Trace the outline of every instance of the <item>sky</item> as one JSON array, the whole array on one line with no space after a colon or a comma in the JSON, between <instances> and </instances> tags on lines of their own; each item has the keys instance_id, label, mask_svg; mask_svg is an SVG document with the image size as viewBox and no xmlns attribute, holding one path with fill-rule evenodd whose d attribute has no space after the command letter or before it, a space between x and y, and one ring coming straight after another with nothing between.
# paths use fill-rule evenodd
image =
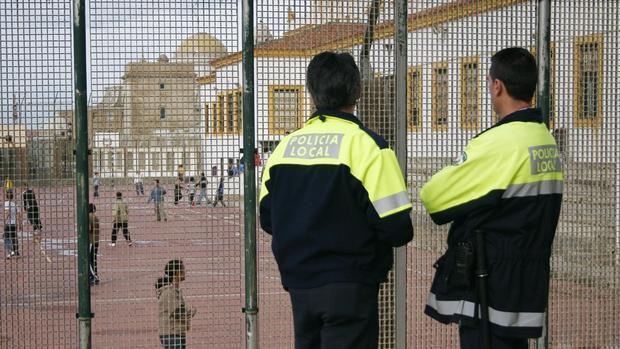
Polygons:
<instances>
[{"instance_id":1,"label":"sky","mask_svg":"<svg viewBox=\"0 0 620 349\"><path fill-rule=\"evenodd\" d=\"M238 50L238 26L239 14L237 0L196 1L178 0L161 1L157 0L99 0L87 2L88 19L89 103L94 104L99 100L105 87L119 83L126 63L142 59L154 60L162 53L172 57L177 47L186 37L199 32L208 32L220 39L230 52ZM46 121L56 110L72 109L72 6L70 0L7 1L1 0L0 5L0 119L3 123L12 122L14 104L18 105L20 121L25 122L32 128Z\"/></svg>"},{"instance_id":2,"label":"sky","mask_svg":"<svg viewBox=\"0 0 620 349\"><path fill-rule=\"evenodd\" d=\"M121 83L124 67L129 62L144 59L153 61L162 53L173 59L177 47L186 38L195 33L206 32L218 38L231 53L241 50L241 0L87 0L87 33L89 106L100 101L106 87ZM17 109L20 122L25 122L29 128L36 128L49 121L56 111L72 109L72 0L0 0L0 122L13 123L13 110ZM269 29L276 38L292 28L312 21L314 0L255 0L255 22ZM362 3L354 11L364 11L369 0L343 0ZM289 12L294 12L295 21L289 22Z\"/></svg>"}]
</instances>

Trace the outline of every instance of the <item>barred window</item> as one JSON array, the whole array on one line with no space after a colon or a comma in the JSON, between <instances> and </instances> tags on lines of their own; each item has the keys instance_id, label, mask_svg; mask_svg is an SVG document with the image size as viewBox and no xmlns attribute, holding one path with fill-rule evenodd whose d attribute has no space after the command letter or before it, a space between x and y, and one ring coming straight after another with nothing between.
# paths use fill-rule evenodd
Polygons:
<instances>
[{"instance_id":1,"label":"barred window","mask_svg":"<svg viewBox=\"0 0 620 349\"><path fill-rule=\"evenodd\" d=\"M447 130L448 122L449 98L449 88L448 63L440 63L442 64L437 64L433 67L432 88L432 129L438 131L443 131Z\"/></svg>"},{"instance_id":2,"label":"barred window","mask_svg":"<svg viewBox=\"0 0 620 349\"><path fill-rule=\"evenodd\" d=\"M114 155L114 171L123 171L123 155L122 151L116 151Z\"/></svg>"},{"instance_id":3,"label":"barred window","mask_svg":"<svg viewBox=\"0 0 620 349\"><path fill-rule=\"evenodd\" d=\"M235 123L235 117L234 98L234 94L235 93L231 92L227 94L226 99L226 133L230 133L234 132L235 128L234 121Z\"/></svg>"},{"instance_id":4,"label":"barred window","mask_svg":"<svg viewBox=\"0 0 620 349\"><path fill-rule=\"evenodd\" d=\"M102 172L102 151L98 149L97 149L93 151L94 166L94 172Z\"/></svg>"},{"instance_id":5,"label":"barred window","mask_svg":"<svg viewBox=\"0 0 620 349\"><path fill-rule=\"evenodd\" d=\"M108 151L107 154L107 166L106 170L112 172L114 169L114 154L112 151Z\"/></svg>"},{"instance_id":6,"label":"barred window","mask_svg":"<svg viewBox=\"0 0 620 349\"><path fill-rule=\"evenodd\" d=\"M461 65L461 127L464 129L477 129L479 126L479 66L477 58L471 58L463 61Z\"/></svg>"},{"instance_id":7,"label":"barred window","mask_svg":"<svg viewBox=\"0 0 620 349\"><path fill-rule=\"evenodd\" d=\"M126 164L127 170L133 171L134 169L134 153L131 151L127 151L126 154Z\"/></svg>"},{"instance_id":8,"label":"barred window","mask_svg":"<svg viewBox=\"0 0 620 349\"><path fill-rule=\"evenodd\" d=\"M174 153L169 151L169 152L166 153L166 171L169 173L173 173L174 171Z\"/></svg>"},{"instance_id":9,"label":"barred window","mask_svg":"<svg viewBox=\"0 0 620 349\"><path fill-rule=\"evenodd\" d=\"M603 39L602 35L596 35L585 37L577 38L575 48L575 95L575 122L576 126L600 126L602 101L601 99L602 91L602 52Z\"/></svg>"},{"instance_id":10,"label":"barred window","mask_svg":"<svg viewBox=\"0 0 620 349\"><path fill-rule=\"evenodd\" d=\"M138 154L138 170L146 170L146 153L142 151L141 150Z\"/></svg>"},{"instance_id":11,"label":"barred window","mask_svg":"<svg viewBox=\"0 0 620 349\"><path fill-rule=\"evenodd\" d=\"M150 168L154 171L158 171L160 170L161 162L160 153L158 152L152 152L151 155L152 162L151 163L152 168Z\"/></svg>"},{"instance_id":12,"label":"barred window","mask_svg":"<svg viewBox=\"0 0 620 349\"><path fill-rule=\"evenodd\" d=\"M410 129L415 131L419 130L421 126L422 112L422 72L420 68L411 68L409 72L408 91L409 100L408 107L408 115L409 113L408 124Z\"/></svg>"},{"instance_id":13,"label":"barred window","mask_svg":"<svg viewBox=\"0 0 620 349\"><path fill-rule=\"evenodd\" d=\"M205 134L209 134L209 124L211 121L209 118L209 114L211 111L209 104L205 103Z\"/></svg>"},{"instance_id":14,"label":"barred window","mask_svg":"<svg viewBox=\"0 0 620 349\"><path fill-rule=\"evenodd\" d=\"M241 91L236 91L235 94L235 103L236 113L235 111L236 119L236 124L237 132L238 134L243 127L242 124L242 111L243 95Z\"/></svg>"},{"instance_id":15,"label":"barred window","mask_svg":"<svg viewBox=\"0 0 620 349\"><path fill-rule=\"evenodd\" d=\"M574 104L575 112L575 117L574 121L576 126L587 127L599 127L601 124L602 102L601 98L602 94L603 80L603 35L592 35L584 37L575 38L574 56L575 72L575 100Z\"/></svg>"},{"instance_id":16,"label":"barred window","mask_svg":"<svg viewBox=\"0 0 620 349\"><path fill-rule=\"evenodd\" d=\"M225 113L224 115L225 107L225 96L225 94L218 95L217 110L217 125L216 132L219 133L224 133L225 127Z\"/></svg>"},{"instance_id":17,"label":"barred window","mask_svg":"<svg viewBox=\"0 0 620 349\"><path fill-rule=\"evenodd\" d=\"M581 52L582 59L580 63L581 71L581 75L582 97L580 101L582 114L581 112L579 117L586 119L591 119L597 117L597 106L598 102L597 89L599 74L597 62L597 51L598 53L597 43L589 43L583 45L579 48Z\"/></svg>"},{"instance_id":18,"label":"barred window","mask_svg":"<svg viewBox=\"0 0 620 349\"><path fill-rule=\"evenodd\" d=\"M210 107L211 113L210 112L211 121L210 119L211 125L210 129L211 133L216 134L217 132L217 104L215 103L211 103Z\"/></svg>"},{"instance_id":19,"label":"barred window","mask_svg":"<svg viewBox=\"0 0 620 349\"><path fill-rule=\"evenodd\" d=\"M280 134L296 130L300 125L302 117L302 105L301 100L302 86L270 86L269 97L269 116L270 132Z\"/></svg>"}]
</instances>

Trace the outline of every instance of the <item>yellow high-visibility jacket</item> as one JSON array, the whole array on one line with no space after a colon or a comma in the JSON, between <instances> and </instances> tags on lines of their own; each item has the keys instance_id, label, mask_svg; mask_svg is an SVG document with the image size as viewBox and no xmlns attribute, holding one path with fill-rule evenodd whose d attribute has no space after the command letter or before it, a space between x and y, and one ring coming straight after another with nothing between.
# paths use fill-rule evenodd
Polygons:
<instances>
[{"instance_id":1,"label":"yellow high-visibility jacket","mask_svg":"<svg viewBox=\"0 0 620 349\"><path fill-rule=\"evenodd\" d=\"M444 323L461 321L472 322L479 318L478 309L479 303L472 274L470 288L454 282L455 246L468 242L475 246L474 230L483 230L488 272L489 317L492 331L498 335L512 337L540 337L548 295L550 271L549 259L560 212L563 188L563 177L560 154L554 139L544 124L539 111L535 109L524 109L513 113L471 140L456 163L438 172L423 186L420 197L432 219L438 224L453 223L448 234L448 251L435 263L436 271L425 311L428 315Z\"/></svg>"},{"instance_id":2,"label":"yellow high-visibility jacket","mask_svg":"<svg viewBox=\"0 0 620 349\"><path fill-rule=\"evenodd\" d=\"M392 247L404 245L413 238L413 230L410 217L411 203L397 159L385 140L366 128L354 115L337 111L318 111L309 119L304 127L283 138L269 159L262 175L262 186L260 192L260 220L262 228L272 236L272 250L277 261L285 288L310 288L336 282L350 282L377 284L385 279L392 264Z\"/></svg>"}]
</instances>

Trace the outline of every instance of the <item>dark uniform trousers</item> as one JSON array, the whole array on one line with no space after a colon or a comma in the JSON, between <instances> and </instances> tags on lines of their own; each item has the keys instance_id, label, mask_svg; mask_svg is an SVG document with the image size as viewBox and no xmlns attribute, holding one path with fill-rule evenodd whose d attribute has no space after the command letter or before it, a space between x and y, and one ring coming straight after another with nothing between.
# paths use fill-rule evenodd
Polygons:
<instances>
[{"instance_id":1,"label":"dark uniform trousers","mask_svg":"<svg viewBox=\"0 0 620 349\"><path fill-rule=\"evenodd\" d=\"M480 326L472 327L466 325L460 324L459 328L460 346L461 349L483 349L482 332ZM528 340L525 338L515 338L499 337L491 333L491 349L528 349Z\"/></svg>"},{"instance_id":2,"label":"dark uniform trousers","mask_svg":"<svg viewBox=\"0 0 620 349\"><path fill-rule=\"evenodd\" d=\"M295 338L295 349L349 349L376 349L378 345L378 285L368 285L356 283L334 283L315 288L305 289L289 289L293 311Z\"/></svg>"}]
</instances>

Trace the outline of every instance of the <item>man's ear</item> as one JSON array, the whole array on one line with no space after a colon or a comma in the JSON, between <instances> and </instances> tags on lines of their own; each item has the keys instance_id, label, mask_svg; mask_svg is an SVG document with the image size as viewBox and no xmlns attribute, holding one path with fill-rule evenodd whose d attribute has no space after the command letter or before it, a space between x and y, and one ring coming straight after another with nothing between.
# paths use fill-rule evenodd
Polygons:
<instances>
[{"instance_id":1,"label":"man's ear","mask_svg":"<svg viewBox=\"0 0 620 349\"><path fill-rule=\"evenodd\" d=\"M506 88L504 84L501 80L497 79L494 79L492 85L492 90L494 94L495 97L499 97L500 96L506 92Z\"/></svg>"}]
</instances>

